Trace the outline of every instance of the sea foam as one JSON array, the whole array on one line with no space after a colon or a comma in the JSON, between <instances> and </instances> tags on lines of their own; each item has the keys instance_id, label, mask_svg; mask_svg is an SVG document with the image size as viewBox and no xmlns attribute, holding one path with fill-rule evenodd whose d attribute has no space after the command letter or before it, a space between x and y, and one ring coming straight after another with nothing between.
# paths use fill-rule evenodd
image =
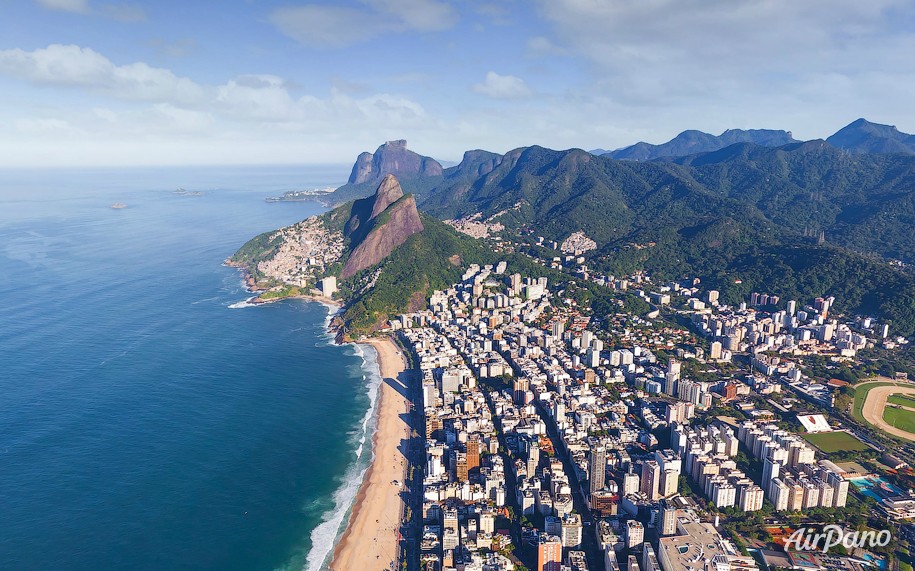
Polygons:
<instances>
[{"instance_id":1,"label":"sea foam","mask_svg":"<svg viewBox=\"0 0 915 571\"><path fill-rule=\"evenodd\" d=\"M366 391L370 404L362 420L360 428L353 431L351 443L355 445L354 460L345 473L339 486L333 495L334 507L323 514L322 521L311 533L310 537L312 546L307 555L304 571L319 571L327 568L333 550L345 530L344 522L348 520L352 510L353 504L366 472L374 456L373 446L366 447L365 444L375 427L377 402L382 379L377 352L369 345L352 344L354 353L362 359L363 378L366 384ZM337 308L326 304L329 310L327 326L336 313ZM366 455L366 448L370 453Z\"/></svg>"}]
</instances>

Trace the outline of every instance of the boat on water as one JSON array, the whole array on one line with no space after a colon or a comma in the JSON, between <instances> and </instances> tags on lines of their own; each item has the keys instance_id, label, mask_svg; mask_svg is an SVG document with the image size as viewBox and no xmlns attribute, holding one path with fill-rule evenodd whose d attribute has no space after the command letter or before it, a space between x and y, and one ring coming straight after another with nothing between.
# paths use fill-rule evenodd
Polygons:
<instances>
[{"instance_id":1,"label":"boat on water","mask_svg":"<svg viewBox=\"0 0 915 571\"><path fill-rule=\"evenodd\" d=\"M204 192L200 191L189 191L180 187L173 191L173 194L181 196L202 196Z\"/></svg>"},{"instance_id":2,"label":"boat on water","mask_svg":"<svg viewBox=\"0 0 915 571\"><path fill-rule=\"evenodd\" d=\"M117 203L113 203L110 207L113 209L122 209L127 208L127 204L120 202L115 202Z\"/></svg>"}]
</instances>

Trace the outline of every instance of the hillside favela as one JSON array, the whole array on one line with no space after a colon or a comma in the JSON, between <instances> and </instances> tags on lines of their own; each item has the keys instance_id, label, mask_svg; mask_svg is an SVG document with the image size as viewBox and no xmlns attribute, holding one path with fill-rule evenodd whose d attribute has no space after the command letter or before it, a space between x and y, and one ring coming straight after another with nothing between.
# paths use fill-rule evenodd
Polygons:
<instances>
[{"instance_id":1,"label":"hillside favela","mask_svg":"<svg viewBox=\"0 0 915 571\"><path fill-rule=\"evenodd\" d=\"M335 571L909 571L915 563L915 134L911 97L915 72L915 7L906 2L624 3L613 0L264 2L215 7L70 0L12 0L4 5L0 49L0 294L0 569L181 569Z\"/></svg>"}]
</instances>

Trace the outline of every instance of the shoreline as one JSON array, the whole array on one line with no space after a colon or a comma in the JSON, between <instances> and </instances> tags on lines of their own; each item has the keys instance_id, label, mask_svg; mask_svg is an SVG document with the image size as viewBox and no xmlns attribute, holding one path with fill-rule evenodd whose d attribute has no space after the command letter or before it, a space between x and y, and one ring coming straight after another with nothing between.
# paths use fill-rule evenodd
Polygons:
<instances>
[{"instance_id":1,"label":"shoreline","mask_svg":"<svg viewBox=\"0 0 915 571\"><path fill-rule=\"evenodd\" d=\"M409 412L408 385L401 375L406 369L406 361L395 341L389 337L364 338L357 341L343 340L338 328L334 326L333 319L344 307L342 302L317 294L300 294L261 300L258 294L268 290L260 289L245 265L225 260L224 265L240 270L246 291L253 295L243 303L258 306L289 299L298 299L320 303L329 309L327 331L338 345L349 342L355 345L370 345L377 355L376 364L380 380L371 417L375 424L371 439L371 458L361 477L356 493L346 510L347 514L342 531L338 527L335 541L328 560L326 554L323 563L333 571L346 571L350 569L389 567L398 559L400 548L399 534L404 506L401 494L408 475L409 462L403 453L403 445L410 438L411 430L406 416Z\"/></svg>"},{"instance_id":2,"label":"shoreline","mask_svg":"<svg viewBox=\"0 0 915 571\"><path fill-rule=\"evenodd\" d=\"M254 294L244 302L253 305L261 305L289 299L299 299L318 302L333 307L338 310L343 308L342 302L322 295L301 293L294 295L266 299L262 299L259 294L269 290L258 288L256 283L248 268L243 264L226 259L222 265L233 268L240 271L246 292Z\"/></svg>"},{"instance_id":3,"label":"shoreline","mask_svg":"<svg viewBox=\"0 0 915 571\"><path fill-rule=\"evenodd\" d=\"M377 362L382 376L375 416L375 429L372 439L372 460L364 474L343 533L333 550L329 568L336 571L385 567L397 559L399 548L398 535L403 504L400 494L409 464L401 451L401 441L409 438L410 428L401 415L410 407L407 399L392 384L400 387L399 376L406 368L403 356L395 343L389 338L374 338L359 343L373 346L378 356Z\"/></svg>"}]
</instances>

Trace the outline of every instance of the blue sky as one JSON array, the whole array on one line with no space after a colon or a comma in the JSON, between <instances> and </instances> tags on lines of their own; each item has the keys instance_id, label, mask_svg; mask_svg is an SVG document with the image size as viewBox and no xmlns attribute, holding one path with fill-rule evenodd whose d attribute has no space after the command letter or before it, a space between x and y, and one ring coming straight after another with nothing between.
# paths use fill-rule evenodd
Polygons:
<instances>
[{"instance_id":1,"label":"blue sky","mask_svg":"<svg viewBox=\"0 0 915 571\"><path fill-rule=\"evenodd\" d=\"M413 150L444 160L459 160L464 149L481 148L501 152L533 143L553 148L618 148L642 140L659 144L689 127L718 134L728 128L781 128L803 139L825 137L859 116L915 132L911 95L915 90L915 4L906 0L640 0L636 2L611 0L353 0L348 2L238 1L0 0L0 166L343 163L387 140L406 138Z\"/></svg>"}]
</instances>

